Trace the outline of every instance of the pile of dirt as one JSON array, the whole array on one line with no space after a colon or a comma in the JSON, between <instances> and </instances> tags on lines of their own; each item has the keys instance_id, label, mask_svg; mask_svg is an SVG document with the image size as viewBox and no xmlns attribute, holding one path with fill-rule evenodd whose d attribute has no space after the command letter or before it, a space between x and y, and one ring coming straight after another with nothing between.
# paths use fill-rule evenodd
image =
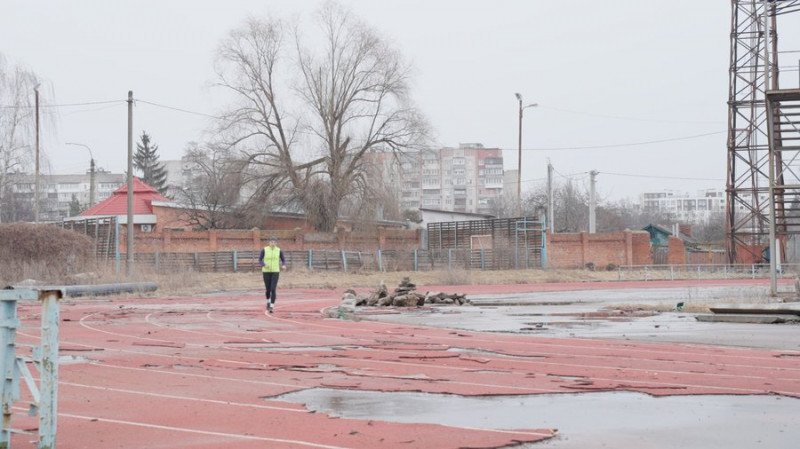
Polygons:
<instances>
[{"instance_id":1,"label":"pile of dirt","mask_svg":"<svg viewBox=\"0 0 800 449\"><path fill-rule=\"evenodd\" d=\"M88 236L49 225L26 223L0 224L0 282L1 286L16 284L25 279L33 279L44 282L58 282L71 274L90 270L94 265L94 243Z\"/></svg>"},{"instance_id":2,"label":"pile of dirt","mask_svg":"<svg viewBox=\"0 0 800 449\"><path fill-rule=\"evenodd\" d=\"M466 298L466 294L458 293L427 292L423 294L416 292L416 285L411 282L409 277L404 277L391 294L383 283L369 295L358 295L352 290L347 290L344 294L340 308L348 309L363 306L421 307L426 304L471 305L470 301Z\"/></svg>"}]
</instances>

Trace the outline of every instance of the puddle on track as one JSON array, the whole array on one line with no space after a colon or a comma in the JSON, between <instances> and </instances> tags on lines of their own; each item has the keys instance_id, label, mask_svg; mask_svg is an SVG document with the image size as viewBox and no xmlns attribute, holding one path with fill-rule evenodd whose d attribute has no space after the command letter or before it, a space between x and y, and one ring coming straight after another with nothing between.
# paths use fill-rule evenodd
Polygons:
<instances>
[{"instance_id":1,"label":"puddle on track","mask_svg":"<svg viewBox=\"0 0 800 449\"><path fill-rule=\"evenodd\" d=\"M411 423L432 423L450 426L501 429L533 429L552 428L560 430L553 440L513 447L520 448L653 447L664 448L748 449L753 447L776 448L796 447L800 437L800 399L777 396L751 396L703 395L656 397L634 392L616 392L514 396L489 396L471 397L437 394L359 391L327 389L311 389L280 396L276 399L304 404L309 410L337 417Z\"/></svg>"}]
</instances>

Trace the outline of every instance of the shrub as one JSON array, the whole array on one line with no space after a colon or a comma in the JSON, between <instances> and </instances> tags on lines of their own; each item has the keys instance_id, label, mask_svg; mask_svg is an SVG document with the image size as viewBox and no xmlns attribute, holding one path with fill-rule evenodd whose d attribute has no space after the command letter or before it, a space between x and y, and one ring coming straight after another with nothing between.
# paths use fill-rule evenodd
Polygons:
<instances>
[{"instance_id":1,"label":"shrub","mask_svg":"<svg viewBox=\"0 0 800 449\"><path fill-rule=\"evenodd\" d=\"M24 279L31 278L48 283L61 283L67 275L94 269L94 242L87 236L50 225L23 223L12 223L0 225L0 282L1 286L12 285Z\"/></svg>"}]
</instances>

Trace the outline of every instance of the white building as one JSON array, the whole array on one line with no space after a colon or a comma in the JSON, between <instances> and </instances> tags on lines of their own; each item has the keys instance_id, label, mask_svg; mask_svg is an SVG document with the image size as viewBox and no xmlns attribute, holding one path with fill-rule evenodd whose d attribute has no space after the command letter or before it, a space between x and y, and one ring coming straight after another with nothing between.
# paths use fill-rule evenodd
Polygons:
<instances>
[{"instance_id":1,"label":"white building","mask_svg":"<svg viewBox=\"0 0 800 449\"><path fill-rule=\"evenodd\" d=\"M90 172L85 174L39 175L39 221L57 221L70 215L70 205L75 199L84 210L90 206L91 180ZM0 192L0 215L4 221L33 221L34 194L36 180L34 174L9 174L9 189L5 192ZM116 174L101 170L96 171L94 178L95 195L94 205L111 196L114 191L126 182L126 176L122 174Z\"/></svg>"},{"instance_id":2,"label":"white building","mask_svg":"<svg viewBox=\"0 0 800 449\"><path fill-rule=\"evenodd\" d=\"M674 190L666 190L655 192L646 192L641 194L639 198L639 204L643 211L655 211L670 214L678 221L689 223L705 223L714 215L722 214L726 211L727 196L724 189L708 189L698 191L693 194ZM737 213L747 213L747 208L742 204L735 205ZM769 198L767 193L760 193L759 202L764 205ZM744 204L750 203L749 195L745 193L739 196Z\"/></svg>"}]
</instances>

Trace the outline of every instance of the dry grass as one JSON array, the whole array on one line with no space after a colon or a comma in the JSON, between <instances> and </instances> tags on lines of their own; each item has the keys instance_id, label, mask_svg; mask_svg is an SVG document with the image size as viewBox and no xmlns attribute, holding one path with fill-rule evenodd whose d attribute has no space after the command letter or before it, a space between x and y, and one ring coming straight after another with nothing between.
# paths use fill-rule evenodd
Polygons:
<instances>
[{"instance_id":1,"label":"dry grass","mask_svg":"<svg viewBox=\"0 0 800 449\"><path fill-rule=\"evenodd\" d=\"M306 269L294 269L281 274L279 288L313 288L326 289L349 288L373 288L383 283L389 286L397 286L405 276L421 288L427 285L482 285L598 281L616 280L616 273L592 272L581 270L561 270L553 271L531 270L483 271L449 270L437 271L357 272L345 273L337 272L313 271ZM260 272L238 273L199 273L191 271L167 273L139 272L129 280L123 277L107 276L95 282L156 282L159 287L157 295L171 295L258 289L264 288Z\"/></svg>"},{"instance_id":2,"label":"dry grass","mask_svg":"<svg viewBox=\"0 0 800 449\"><path fill-rule=\"evenodd\" d=\"M50 283L57 282L72 274L94 268L93 242L86 236L49 225L25 223L11 223L9 224L0 224L0 281L0 287L20 282L25 279L34 279Z\"/></svg>"}]
</instances>

